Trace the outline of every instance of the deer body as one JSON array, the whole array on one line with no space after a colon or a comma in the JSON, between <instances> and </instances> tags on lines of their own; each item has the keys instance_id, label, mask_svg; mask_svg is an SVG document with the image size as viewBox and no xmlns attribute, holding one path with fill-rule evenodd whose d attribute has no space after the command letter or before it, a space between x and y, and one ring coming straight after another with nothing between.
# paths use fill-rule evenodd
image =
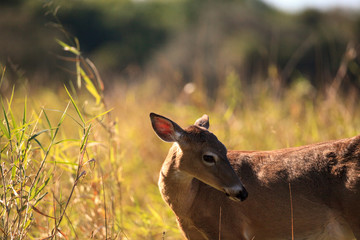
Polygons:
<instances>
[{"instance_id":1,"label":"deer body","mask_svg":"<svg viewBox=\"0 0 360 240\"><path fill-rule=\"evenodd\" d=\"M221 239L225 240L240 239L292 239L292 218L294 236L295 240L306 239L360 239L360 136L352 138L293 148L271 151L232 151L226 152L215 136L207 131L208 123L208 118L203 117L197 124L178 133L174 139L164 139L175 142L171 148L161 170L159 180L159 187L163 198L175 213L179 225L187 239L204 240ZM153 115L153 125L159 136L163 138L154 122L159 115ZM216 155L213 165L209 159L208 155ZM173 124L171 120L163 118ZM163 132L167 133L166 126ZM249 195L246 200L248 190Z\"/></svg>"}]
</instances>

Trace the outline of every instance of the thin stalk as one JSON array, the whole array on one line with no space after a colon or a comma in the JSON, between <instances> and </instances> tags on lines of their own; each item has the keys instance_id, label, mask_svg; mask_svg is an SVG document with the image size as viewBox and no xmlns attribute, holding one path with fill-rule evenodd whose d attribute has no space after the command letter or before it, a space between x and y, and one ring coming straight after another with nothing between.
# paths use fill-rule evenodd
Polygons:
<instances>
[{"instance_id":1,"label":"thin stalk","mask_svg":"<svg viewBox=\"0 0 360 240\"><path fill-rule=\"evenodd\" d=\"M65 214L67 208L74 192L76 186L77 186L79 179L87 172L83 171L81 173L82 165L83 161L86 150L87 145L88 141L88 137L91 126L90 124L89 128L84 137L84 141L82 145L81 146L81 154L79 158L78 167L76 175L76 179L73 185L69 196L65 205L64 209L63 209L56 226L55 227L54 232L51 238L52 239L56 234L58 230L58 228Z\"/></svg>"},{"instance_id":2,"label":"thin stalk","mask_svg":"<svg viewBox=\"0 0 360 240\"><path fill-rule=\"evenodd\" d=\"M48 147L44 157L36 174L32 183L31 182L30 190L28 195L27 200L28 204L30 201L30 198L31 190L34 186L45 164L45 162L48 156L53 145L58 132L63 121L66 115L70 102L69 102L66 107L55 130L55 132ZM24 226L25 226L28 216L28 214L26 214L23 222ZM28 213L29 207L29 203L28 205L27 203L26 213ZM21 234L20 239L22 239L22 235L24 234ZM23 232L26 229L22 229Z\"/></svg>"},{"instance_id":3,"label":"thin stalk","mask_svg":"<svg viewBox=\"0 0 360 240\"><path fill-rule=\"evenodd\" d=\"M106 197L105 188L103 176L102 168L103 167L99 166L101 176L101 180L103 192L104 205L105 219L104 218L105 222L105 239L107 239L108 228L107 223L107 214Z\"/></svg>"},{"instance_id":4,"label":"thin stalk","mask_svg":"<svg viewBox=\"0 0 360 240\"><path fill-rule=\"evenodd\" d=\"M6 214L4 216L5 220L4 229L4 236L7 237L8 229L9 212L6 195L6 184L4 175L4 171L3 167L1 163L1 153L0 155L0 165L1 175L3 182L4 198L4 202L5 210Z\"/></svg>"}]
</instances>

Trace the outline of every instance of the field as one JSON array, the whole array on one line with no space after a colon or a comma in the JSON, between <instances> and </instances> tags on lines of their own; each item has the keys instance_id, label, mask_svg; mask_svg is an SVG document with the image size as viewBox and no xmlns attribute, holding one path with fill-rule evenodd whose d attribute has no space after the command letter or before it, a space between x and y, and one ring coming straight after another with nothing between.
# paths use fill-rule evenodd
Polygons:
<instances>
[{"instance_id":1,"label":"field","mask_svg":"<svg viewBox=\"0 0 360 240\"><path fill-rule=\"evenodd\" d=\"M77 76L65 86L53 88L37 87L30 84L6 85L6 69L2 67L1 90L1 134L0 233L5 239L181 239L174 215L162 200L157 187L158 174L170 144L163 142L153 133L148 113L153 112L169 117L184 127L191 124L205 112L210 116L210 128L229 149L265 150L303 145L327 140L354 136L360 132L360 108L356 90L343 94L331 84L322 90L315 90L306 78L300 78L288 87L282 87L275 91L271 82L258 80L250 86L242 87L241 81L234 71L229 70L215 98L209 99L199 85L189 85L181 92L173 94L171 90L162 87L157 79L149 78L138 84L116 84L103 88L101 80L92 66L77 60L76 65ZM60 42L66 51L72 51L78 60L82 58L76 50Z\"/></svg>"}]
</instances>

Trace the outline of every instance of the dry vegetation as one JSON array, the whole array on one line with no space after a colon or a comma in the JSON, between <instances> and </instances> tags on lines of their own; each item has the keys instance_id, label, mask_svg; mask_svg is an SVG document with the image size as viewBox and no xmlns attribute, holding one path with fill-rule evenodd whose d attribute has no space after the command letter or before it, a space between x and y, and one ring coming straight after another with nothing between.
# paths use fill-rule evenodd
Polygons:
<instances>
[{"instance_id":1,"label":"dry vegetation","mask_svg":"<svg viewBox=\"0 0 360 240\"><path fill-rule=\"evenodd\" d=\"M193 89L169 97L169 89L164 89L157 79L150 78L139 84L131 86L109 86L112 90L103 89L101 79L96 76L96 70L83 59L77 49L60 42L64 49L74 54L77 73L77 79L66 88L52 89L18 86L2 96L0 131L1 167L0 200L0 235L7 239L181 239L174 216L162 200L157 188L158 174L169 145L159 140L152 131L148 114L152 111L168 116L184 126L191 124L205 112L211 117L211 129L229 149L272 149L300 145L332 139L354 136L360 132L360 109L356 92L343 95L332 86L321 92L315 90L307 79L300 78L287 88L274 89L271 81L258 81L251 86L241 87L241 80L235 71L229 70L218 91L216 99L208 100L199 84ZM6 82L6 71L3 67L1 83Z\"/></svg>"}]
</instances>

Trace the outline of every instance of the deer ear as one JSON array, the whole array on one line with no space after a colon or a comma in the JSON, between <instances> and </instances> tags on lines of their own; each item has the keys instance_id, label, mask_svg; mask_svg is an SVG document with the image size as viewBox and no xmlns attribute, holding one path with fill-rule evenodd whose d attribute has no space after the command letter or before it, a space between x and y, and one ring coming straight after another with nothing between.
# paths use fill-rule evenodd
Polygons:
<instances>
[{"instance_id":1,"label":"deer ear","mask_svg":"<svg viewBox=\"0 0 360 240\"><path fill-rule=\"evenodd\" d=\"M201 117L202 118L197 119L194 125L201 127L203 127L207 129L209 129L209 116L205 114Z\"/></svg>"},{"instance_id":2,"label":"deer ear","mask_svg":"<svg viewBox=\"0 0 360 240\"><path fill-rule=\"evenodd\" d=\"M163 140L167 142L177 142L183 134L184 130L174 122L160 115L158 115L154 113L150 113L150 117L152 124L152 126L157 135Z\"/></svg>"}]
</instances>

